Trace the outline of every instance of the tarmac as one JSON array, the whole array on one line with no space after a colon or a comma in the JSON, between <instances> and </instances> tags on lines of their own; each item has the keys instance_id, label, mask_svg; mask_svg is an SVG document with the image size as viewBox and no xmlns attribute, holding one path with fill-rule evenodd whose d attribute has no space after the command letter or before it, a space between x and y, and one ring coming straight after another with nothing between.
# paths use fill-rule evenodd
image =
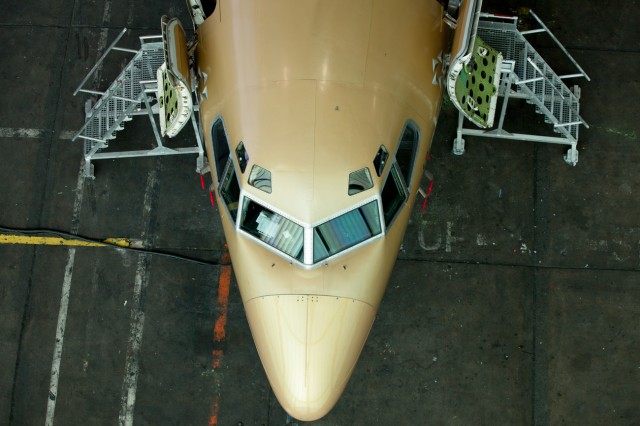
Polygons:
<instances>
[{"instance_id":1,"label":"tarmac","mask_svg":"<svg viewBox=\"0 0 640 426\"><path fill-rule=\"evenodd\" d=\"M458 115L449 102L443 106L428 165L436 180L425 210L417 203L376 321L347 387L334 409L316 425L640 425L640 127L637 116L640 60L640 8L637 0L605 2L592 0L502 1L485 1L487 10L510 14L533 8L591 77L575 82L582 87L581 112L591 127L580 132L578 165L572 167L563 162L564 146L466 137L466 153L457 157L451 151ZM289 420L272 393L252 341L215 209L195 172L195 155L95 161L95 181L81 177L82 145L69 137L83 125L85 97L71 94L123 26L130 29L122 44L137 47L137 36L159 34L161 15L179 16L185 25L190 24L183 2L40 0L12 3L2 0L0 22L0 82L4 95L0 111L0 233L15 235L0 245L0 425L284 425ZM143 252L111 247L61 246L58 240L39 239L33 244L15 244L19 229L51 229L99 240L115 236L135 240L151 251ZM549 127L530 105L512 103L505 128L530 132ZM153 138L148 121L143 116L130 122L113 143L128 148L142 145ZM535 46L561 72L569 67L551 40L540 38ZM126 55L107 62L91 86L105 88L124 63ZM174 143L189 143L194 134L188 129Z\"/></svg>"}]
</instances>

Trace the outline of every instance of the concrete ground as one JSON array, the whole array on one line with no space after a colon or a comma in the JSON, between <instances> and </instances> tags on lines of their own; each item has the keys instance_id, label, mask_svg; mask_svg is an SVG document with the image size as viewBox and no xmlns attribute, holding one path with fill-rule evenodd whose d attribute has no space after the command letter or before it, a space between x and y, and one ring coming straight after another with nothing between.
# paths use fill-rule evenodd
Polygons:
<instances>
[{"instance_id":1,"label":"concrete ground","mask_svg":"<svg viewBox=\"0 0 640 426\"><path fill-rule=\"evenodd\" d=\"M561 146L467 137L467 152L461 157L450 153L458 115L445 103L433 145L430 169L435 176L434 191L424 214L417 205L375 324L350 381L334 410L314 425L640 425L640 161L639 131L637 116L640 8L637 1L486 0L488 10L517 14L519 6L533 7L591 76L590 84L582 80L582 113L591 128L581 130L578 166L565 165ZM189 22L182 2L105 0L91 1L63 0L0 1L3 13L0 17L0 83L5 97L0 107L0 228L56 229L96 238L123 237L138 239L157 250L204 260L206 265L164 256L106 248L0 244L0 425L284 425L288 419L270 389L255 350L225 252L223 235L207 193L201 190L193 156L96 162L96 180L79 177L82 146L68 137L83 124L83 97L72 97L73 90L122 27L132 28L123 44L135 47L138 35L158 33L161 14L176 15ZM508 117L508 130L535 131L547 125L529 106L514 103ZM116 142L127 148L153 137L142 117L131 122ZM540 52L561 69L568 67L550 41L539 39ZM107 62L93 85L104 89L124 59Z\"/></svg>"}]
</instances>

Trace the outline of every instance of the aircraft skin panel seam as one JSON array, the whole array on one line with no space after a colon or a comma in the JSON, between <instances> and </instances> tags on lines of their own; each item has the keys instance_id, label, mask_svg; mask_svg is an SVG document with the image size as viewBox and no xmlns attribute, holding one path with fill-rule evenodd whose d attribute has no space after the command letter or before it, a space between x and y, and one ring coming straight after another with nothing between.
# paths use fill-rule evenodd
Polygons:
<instances>
[{"instance_id":1,"label":"aircraft skin panel seam","mask_svg":"<svg viewBox=\"0 0 640 426\"><path fill-rule=\"evenodd\" d=\"M365 60L364 69L362 80L362 87L365 87L366 82L368 73L367 73L369 65L369 57L371 50L371 43L373 27L373 8L375 7L372 3L372 12L370 16L369 23L369 30L367 40L368 38L367 48L367 52L365 56Z\"/></svg>"},{"instance_id":2,"label":"aircraft skin panel seam","mask_svg":"<svg viewBox=\"0 0 640 426\"><path fill-rule=\"evenodd\" d=\"M311 362L310 359L310 344L309 340L311 323L310 318L311 315L310 310L309 296L307 294L304 298L306 307L306 313L305 324L306 322L305 331L305 385L308 389L310 386L310 369L309 367Z\"/></svg>"},{"instance_id":3,"label":"aircraft skin panel seam","mask_svg":"<svg viewBox=\"0 0 640 426\"><path fill-rule=\"evenodd\" d=\"M319 84L316 80L314 94L314 120L313 139L312 143L313 149L313 158L316 159L317 143L317 134L318 112L318 96ZM316 182L316 165L314 160L313 165L312 175L311 187L315 189ZM311 206L315 205L315 190L311 193Z\"/></svg>"},{"instance_id":4,"label":"aircraft skin panel seam","mask_svg":"<svg viewBox=\"0 0 640 426\"><path fill-rule=\"evenodd\" d=\"M248 299L243 301L244 306L245 305L250 302L257 299L262 299L271 297L290 296L312 297L338 299L349 300L356 302L362 303L368 306L377 311L376 307L367 301L355 298L340 296L336 296L328 294L322 293L272 293L274 294L269 294L252 297Z\"/></svg>"}]
</instances>

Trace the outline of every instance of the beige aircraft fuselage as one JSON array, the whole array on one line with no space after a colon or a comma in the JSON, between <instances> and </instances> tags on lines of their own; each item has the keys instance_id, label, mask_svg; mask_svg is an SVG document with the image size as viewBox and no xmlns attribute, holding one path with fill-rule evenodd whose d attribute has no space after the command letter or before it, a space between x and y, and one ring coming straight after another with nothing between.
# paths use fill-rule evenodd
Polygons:
<instances>
[{"instance_id":1,"label":"beige aircraft fuselage","mask_svg":"<svg viewBox=\"0 0 640 426\"><path fill-rule=\"evenodd\" d=\"M442 20L442 6L435 0L328 0L222 1L198 29L196 59L199 76L200 119L216 192L221 219L251 331L268 379L281 405L293 417L307 421L322 417L333 407L347 383L371 327L394 264L419 187L440 108L442 90L438 80L443 72L438 59L448 38ZM340 250L329 256L319 256L318 227L336 217L338 235L326 245ZM224 128L231 162L225 176L211 130ZM373 215L370 237L354 244L350 220ZM367 168L373 186L349 196L350 173ZM396 163L396 152L407 125L415 134L410 160ZM270 193L248 179L255 165L271 173ZM240 193L225 197L220 186L222 180L236 178ZM303 245L298 257L283 249L282 241L295 243L296 234ZM379 175L374 160L382 145L390 154ZM389 208L387 191L407 192L401 203ZM250 233L243 224L255 205L261 208ZM241 141L248 157L235 152ZM283 226L270 240L270 227ZM385 185L395 185L403 188L386 190Z\"/></svg>"}]
</instances>

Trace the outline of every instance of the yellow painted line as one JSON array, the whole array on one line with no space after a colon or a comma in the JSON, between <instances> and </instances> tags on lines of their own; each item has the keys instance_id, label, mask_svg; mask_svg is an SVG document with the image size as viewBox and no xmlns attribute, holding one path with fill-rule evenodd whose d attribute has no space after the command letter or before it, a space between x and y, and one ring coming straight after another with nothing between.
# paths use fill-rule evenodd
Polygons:
<instances>
[{"instance_id":1,"label":"yellow painted line","mask_svg":"<svg viewBox=\"0 0 640 426\"><path fill-rule=\"evenodd\" d=\"M130 242L128 239L120 238L111 238L104 240L104 243L93 242L57 237L30 236L6 234L0 234L0 244L34 245L70 246L81 247L103 247L111 245L114 245L122 247L130 247Z\"/></svg>"},{"instance_id":2,"label":"yellow painted line","mask_svg":"<svg viewBox=\"0 0 640 426\"><path fill-rule=\"evenodd\" d=\"M108 238L104 240L104 244L105 243L109 245L115 245L121 247L132 247L131 240L130 240L126 238Z\"/></svg>"}]
</instances>

